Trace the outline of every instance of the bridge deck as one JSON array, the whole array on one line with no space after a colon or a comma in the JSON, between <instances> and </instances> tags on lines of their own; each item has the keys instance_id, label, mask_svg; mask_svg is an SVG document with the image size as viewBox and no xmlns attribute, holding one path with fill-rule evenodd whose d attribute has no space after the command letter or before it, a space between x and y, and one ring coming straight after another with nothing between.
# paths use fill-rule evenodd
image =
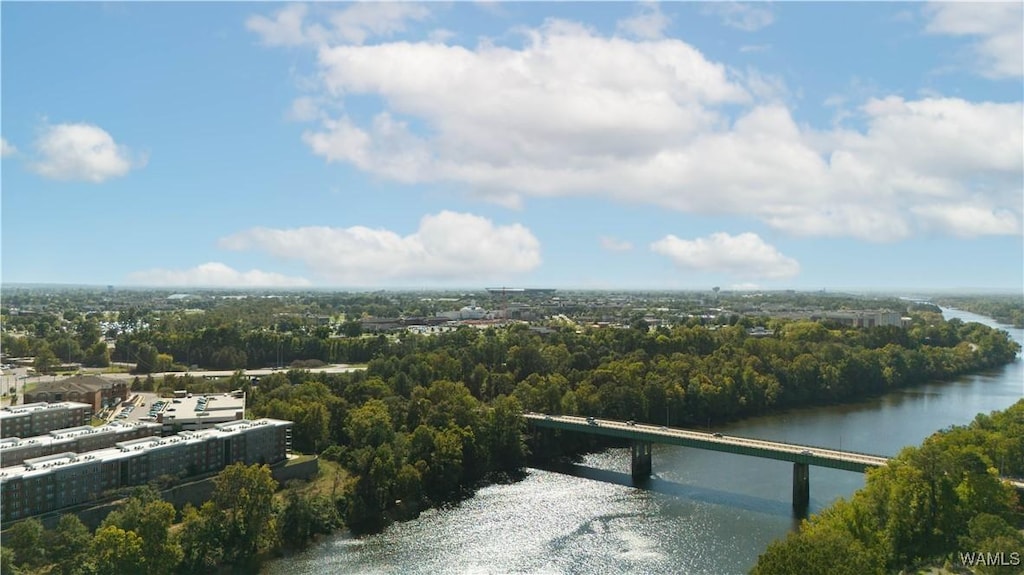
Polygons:
<instances>
[{"instance_id":1,"label":"bridge deck","mask_svg":"<svg viewBox=\"0 0 1024 575\"><path fill-rule=\"evenodd\" d=\"M631 425L623 421L598 419L591 425L585 417L548 415L528 413L522 416L537 426L629 439L682 446L779 460L857 472L862 472L869 468L879 467L886 464L889 458L875 455L797 444L753 439L638 423Z\"/></svg>"},{"instance_id":2,"label":"bridge deck","mask_svg":"<svg viewBox=\"0 0 1024 575\"><path fill-rule=\"evenodd\" d=\"M624 421L597 419L591 425L585 417L548 415L527 412L523 417L537 426L615 437L747 455L844 470L862 472L868 469L883 466L889 461L888 457L849 451L842 451L815 446L754 439L639 423L632 425ZM1024 492L1024 479L1004 479L1019 491Z\"/></svg>"}]
</instances>

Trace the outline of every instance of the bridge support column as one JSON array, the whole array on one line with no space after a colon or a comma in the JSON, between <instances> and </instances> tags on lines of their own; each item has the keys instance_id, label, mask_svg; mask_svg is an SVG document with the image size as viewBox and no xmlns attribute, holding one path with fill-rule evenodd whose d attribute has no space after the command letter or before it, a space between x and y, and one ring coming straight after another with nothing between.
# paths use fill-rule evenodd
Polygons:
<instances>
[{"instance_id":1,"label":"bridge support column","mask_svg":"<svg viewBox=\"0 0 1024 575\"><path fill-rule=\"evenodd\" d=\"M652 472L652 458L651 454L652 444L648 442L637 440L632 441L631 458L631 473L634 480L649 478Z\"/></svg>"},{"instance_id":2,"label":"bridge support column","mask_svg":"<svg viewBox=\"0 0 1024 575\"><path fill-rule=\"evenodd\" d=\"M802 515L806 513L809 505L809 465L805 463L793 463L793 508L798 514Z\"/></svg>"}]
</instances>

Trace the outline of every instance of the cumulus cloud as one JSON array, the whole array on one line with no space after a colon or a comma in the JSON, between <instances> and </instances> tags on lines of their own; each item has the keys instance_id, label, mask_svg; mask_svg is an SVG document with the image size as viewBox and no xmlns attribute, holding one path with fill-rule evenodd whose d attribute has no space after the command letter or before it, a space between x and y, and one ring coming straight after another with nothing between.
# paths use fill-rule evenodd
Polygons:
<instances>
[{"instance_id":1,"label":"cumulus cloud","mask_svg":"<svg viewBox=\"0 0 1024 575\"><path fill-rule=\"evenodd\" d=\"M791 234L859 237L873 241L894 241L922 233L966 233L977 228L920 208L935 205L959 205L998 215L1000 233L1021 228L1020 181L1024 170L1021 103L972 102L955 98L860 97L841 106L845 121L823 131L796 122L786 102L790 97L780 79L752 68L742 73L712 61L687 43L669 38L643 40L602 36L581 24L552 19L535 28L517 29L525 42L512 48L485 42L473 47L432 42L395 42L370 45L321 45L316 54L322 100L343 111L348 97L373 96L381 105L367 118L323 112L301 137L316 155L401 183L446 183L474 197L517 209L530 197L595 195L623 202L648 204L689 213L751 217Z\"/></svg>"},{"instance_id":2,"label":"cumulus cloud","mask_svg":"<svg viewBox=\"0 0 1024 575\"><path fill-rule=\"evenodd\" d=\"M704 238L685 240L672 235L668 235L650 245L650 250L670 258L679 268L700 272L717 272L724 273L740 278L752 278L775 279L791 278L799 273L800 267L797 261L782 254L774 247L764 242L756 233L743 233L735 236L720 232Z\"/></svg>"},{"instance_id":3,"label":"cumulus cloud","mask_svg":"<svg viewBox=\"0 0 1024 575\"><path fill-rule=\"evenodd\" d=\"M987 209L982 206L967 204L935 204L915 208L915 212L922 217L925 221L930 222L938 229L951 232L955 235L963 237L969 237L985 235L994 235L1017 234L1021 232L1019 219L1012 213L1004 209Z\"/></svg>"},{"instance_id":4,"label":"cumulus cloud","mask_svg":"<svg viewBox=\"0 0 1024 575\"><path fill-rule=\"evenodd\" d=\"M200 287L290 287L311 285L309 281L303 278L256 270L238 271L220 262L208 262L191 269L181 270L153 269L129 274L129 281L138 285L175 287L179 286Z\"/></svg>"},{"instance_id":5,"label":"cumulus cloud","mask_svg":"<svg viewBox=\"0 0 1024 575\"><path fill-rule=\"evenodd\" d=\"M633 246L630 242L607 236L600 237L600 243L602 248L608 251L617 252L622 252L631 250Z\"/></svg>"},{"instance_id":6,"label":"cumulus cloud","mask_svg":"<svg viewBox=\"0 0 1024 575\"><path fill-rule=\"evenodd\" d=\"M326 25L315 22L307 23L308 7L304 4L288 4L270 17L252 14L246 21L247 28L258 35L264 44L270 46L286 46L317 45L329 42L360 44L375 36L387 37L405 31L407 22L427 19L430 14L429 8L421 4L401 2L354 2L342 10L325 10L320 14L328 21Z\"/></svg>"},{"instance_id":7,"label":"cumulus cloud","mask_svg":"<svg viewBox=\"0 0 1024 575\"><path fill-rule=\"evenodd\" d=\"M235 250L260 250L282 259L302 262L316 274L341 285L379 285L384 282L415 280L444 280L455 281L505 277L532 270L541 264L540 243L528 229L519 224L496 225L489 219L472 214L443 211L437 214L424 216L415 232L404 236L390 230L356 226L347 228L307 227L288 229L254 228L223 238L220 243L222 247Z\"/></svg>"},{"instance_id":8,"label":"cumulus cloud","mask_svg":"<svg viewBox=\"0 0 1024 575\"><path fill-rule=\"evenodd\" d=\"M706 5L704 9L706 13L718 15L724 25L741 30L751 32L771 25L774 21L774 13L763 4L755 4L736 2L714 2Z\"/></svg>"},{"instance_id":9,"label":"cumulus cloud","mask_svg":"<svg viewBox=\"0 0 1024 575\"><path fill-rule=\"evenodd\" d=\"M134 167L140 167L146 163L142 160L133 161L131 152L125 147L117 144L109 133L96 125L80 123L46 126L35 143L35 148L40 160L31 165L32 170L45 177L58 180L80 180L99 183L108 179L124 175Z\"/></svg>"},{"instance_id":10,"label":"cumulus cloud","mask_svg":"<svg viewBox=\"0 0 1024 575\"><path fill-rule=\"evenodd\" d=\"M17 148L9 143L6 139L0 138L0 157L5 157L13 155L17 153Z\"/></svg>"},{"instance_id":11,"label":"cumulus cloud","mask_svg":"<svg viewBox=\"0 0 1024 575\"><path fill-rule=\"evenodd\" d=\"M977 64L975 68L981 75L992 78L1018 78L1024 75L1024 5L1018 2L960 3L934 2L924 7L924 14L928 21L925 31L935 34L972 37L977 38L970 48Z\"/></svg>"},{"instance_id":12,"label":"cumulus cloud","mask_svg":"<svg viewBox=\"0 0 1024 575\"><path fill-rule=\"evenodd\" d=\"M636 15L618 21L616 26L617 32L643 39L659 39L670 22L670 18L661 12L660 5L653 2L643 4Z\"/></svg>"}]
</instances>

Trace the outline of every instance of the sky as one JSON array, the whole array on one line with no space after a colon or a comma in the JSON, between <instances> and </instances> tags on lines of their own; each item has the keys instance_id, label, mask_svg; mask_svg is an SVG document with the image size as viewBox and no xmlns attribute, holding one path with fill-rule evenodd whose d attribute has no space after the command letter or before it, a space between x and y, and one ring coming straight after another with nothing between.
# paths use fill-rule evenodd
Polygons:
<instances>
[{"instance_id":1,"label":"sky","mask_svg":"<svg viewBox=\"0 0 1024 575\"><path fill-rule=\"evenodd\" d=\"M2 167L0 280L6 283L52 283L130 286L383 288L548 287L568 289L895 290L1024 290L1024 111L1024 16L1021 3L652 3L441 2L427 3L36 3L0 2L0 94Z\"/></svg>"}]
</instances>

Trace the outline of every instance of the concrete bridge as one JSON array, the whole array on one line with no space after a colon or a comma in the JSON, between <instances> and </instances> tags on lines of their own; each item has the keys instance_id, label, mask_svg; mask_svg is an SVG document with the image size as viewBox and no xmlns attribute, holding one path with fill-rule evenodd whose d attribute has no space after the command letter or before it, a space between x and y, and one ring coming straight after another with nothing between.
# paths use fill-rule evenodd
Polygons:
<instances>
[{"instance_id":1,"label":"concrete bridge","mask_svg":"<svg viewBox=\"0 0 1024 575\"><path fill-rule=\"evenodd\" d=\"M793 462L793 508L803 513L809 505L809 469L810 465L863 473L866 469L884 466L890 458L882 456L789 443L754 439L632 422L590 418L527 413L522 416L536 427L551 428L631 440L631 471L634 479L642 479L651 476L651 444L660 443ZM1024 490L1024 481L1007 480L1019 490Z\"/></svg>"}]
</instances>

